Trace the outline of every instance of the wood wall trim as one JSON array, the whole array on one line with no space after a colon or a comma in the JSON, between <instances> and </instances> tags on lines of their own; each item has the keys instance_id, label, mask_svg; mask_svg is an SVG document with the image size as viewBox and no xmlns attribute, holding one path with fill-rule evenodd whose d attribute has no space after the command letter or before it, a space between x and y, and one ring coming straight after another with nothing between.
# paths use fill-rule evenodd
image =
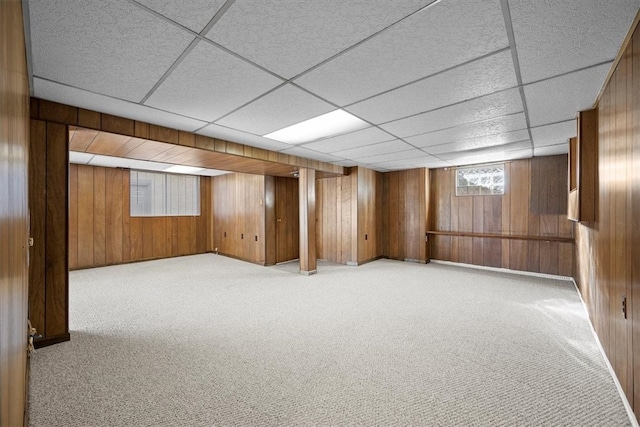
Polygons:
<instances>
[{"instance_id":1,"label":"wood wall trim","mask_svg":"<svg viewBox=\"0 0 640 427\"><path fill-rule=\"evenodd\" d=\"M328 163L270 151L241 144L208 137L187 132L97 112L36 98L31 98L31 118L49 122L113 133L132 137L143 138L159 142L188 147L193 147L225 155L236 160L231 164L237 164L239 160L245 159L254 165L252 170L233 169L237 172L257 173L254 168L256 163L263 163L267 172L275 164L315 169L319 176L345 175L345 167Z\"/></svg>"},{"instance_id":2,"label":"wood wall trim","mask_svg":"<svg viewBox=\"0 0 640 427\"><path fill-rule=\"evenodd\" d=\"M538 236L516 235L512 235L489 233L458 232L448 231L427 231L427 234L431 235L452 236L466 237L485 238L489 238L513 240L538 241L572 243L574 243L574 238L565 238L554 236Z\"/></svg>"}]
</instances>

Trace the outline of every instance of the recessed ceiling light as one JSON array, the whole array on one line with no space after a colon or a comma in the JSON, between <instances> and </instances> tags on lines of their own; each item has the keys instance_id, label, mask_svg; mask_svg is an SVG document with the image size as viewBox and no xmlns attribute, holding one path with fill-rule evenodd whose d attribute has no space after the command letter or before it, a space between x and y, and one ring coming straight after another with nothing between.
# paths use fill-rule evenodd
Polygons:
<instances>
[{"instance_id":1,"label":"recessed ceiling light","mask_svg":"<svg viewBox=\"0 0 640 427\"><path fill-rule=\"evenodd\" d=\"M339 109L293 125L265 135L264 137L286 143L291 144L298 144L312 141L364 128L369 126L369 124L347 112L343 110Z\"/></svg>"},{"instance_id":2,"label":"recessed ceiling light","mask_svg":"<svg viewBox=\"0 0 640 427\"><path fill-rule=\"evenodd\" d=\"M174 173L187 174L194 174L203 170L203 168L194 167L181 165L174 165L163 170L166 172Z\"/></svg>"}]
</instances>

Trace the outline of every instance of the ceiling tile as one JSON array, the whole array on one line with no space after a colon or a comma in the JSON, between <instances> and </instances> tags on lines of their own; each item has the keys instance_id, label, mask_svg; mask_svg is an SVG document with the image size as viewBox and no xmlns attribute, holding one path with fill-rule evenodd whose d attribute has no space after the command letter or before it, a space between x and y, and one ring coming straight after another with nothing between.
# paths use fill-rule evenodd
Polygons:
<instances>
[{"instance_id":1,"label":"ceiling tile","mask_svg":"<svg viewBox=\"0 0 640 427\"><path fill-rule=\"evenodd\" d=\"M535 147L533 155L536 156L548 156L553 155L568 154L568 144L564 144L552 145L539 147Z\"/></svg>"},{"instance_id":2,"label":"ceiling tile","mask_svg":"<svg viewBox=\"0 0 640 427\"><path fill-rule=\"evenodd\" d=\"M376 155L381 155L396 152L409 150L415 148L410 145L400 140L396 139L396 140L362 146L355 148L333 152L334 155L350 159L368 157Z\"/></svg>"},{"instance_id":3,"label":"ceiling tile","mask_svg":"<svg viewBox=\"0 0 640 427\"><path fill-rule=\"evenodd\" d=\"M238 107L256 98L265 92L281 84L281 80L206 42L201 41L195 47L148 99L145 104L205 121L212 121L228 113Z\"/></svg>"},{"instance_id":4,"label":"ceiling tile","mask_svg":"<svg viewBox=\"0 0 640 427\"><path fill-rule=\"evenodd\" d=\"M335 107L294 86L287 84L244 107L217 121L216 124L259 135L264 135L291 125L323 114L335 110Z\"/></svg>"},{"instance_id":5,"label":"ceiling tile","mask_svg":"<svg viewBox=\"0 0 640 427\"><path fill-rule=\"evenodd\" d=\"M450 162L440 159L436 157L428 156L429 157L415 159L414 164L415 167L423 167L431 169L434 168L441 168L451 166Z\"/></svg>"},{"instance_id":6,"label":"ceiling tile","mask_svg":"<svg viewBox=\"0 0 640 427\"><path fill-rule=\"evenodd\" d=\"M441 153L436 156L442 159L452 161L459 157L482 155L487 155L491 156L495 155L500 156L507 152L524 150L528 149L531 153L531 142L527 140L496 146L486 147L484 148L467 150L460 152Z\"/></svg>"},{"instance_id":7,"label":"ceiling tile","mask_svg":"<svg viewBox=\"0 0 640 427\"><path fill-rule=\"evenodd\" d=\"M114 2L70 0L66 1L45 1L29 2L31 37L32 67L34 76L41 77L98 93L132 101L140 101L180 55L194 38L189 33L127 2Z\"/></svg>"},{"instance_id":8,"label":"ceiling tile","mask_svg":"<svg viewBox=\"0 0 640 427\"><path fill-rule=\"evenodd\" d=\"M533 139L534 147L538 147L561 144L568 144L568 139L571 137L575 137L577 133L577 127L576 120L570 120L564 122L543 126L531 128L531 131Z\"/></svg>"},{"instance_id":9,"label":"ceiling tile","mask_svg":"<svg viewBox=\"0 0 640 427\"><path fill-rule=\"evenodd\" d=\"M373 167L386 169L389 170L396 170L411 169L421 167L428 167L426 166L420 166L423 164L439 164L443 162L432 156L426 156L422 157L418 157L414 158L391 161L387 161L379 163L372 164Z\"/></svg>"},{"instance_id":10,"label":"ceiling tile","mask_svg":"<svg viewBox=\"0 0 640 427\"><path fill-rule=\"evenodd\" d=\"M209 32L206 36L214 41L283 77L290 78L344 50L426 5L434 0L402 0L391 2L387 0L354 1L326 0L319 2L308 1L250 0L237 0Z\"/></svg>"},{"instance_id":11,"label":"ceiling tile","mask_svg":"<svg viewBox=\"0 0 640 427\"><path fill-rule=\"evenodd\" d=\"M175 0L135 0L140 3L170 19L198 33L204 29L204 28L224 4L227 0L193 0L176 2Z\"/></svg>"},{"instance_id":12,"label":"ceiling tile","mask_svg":"<svg viewBox=\"0 0 640 427\"><path fill-rule=\"evenodd\" d=\"M380 154L373 156L354 156L355 159L364 163L373 164L377 164L382 162L386 162L398 160L411 159L420 157L426 154L420 150L415 148L411 148L407 150L391 152L384 154Z\"/></svg>"},{"instance_id":13,"label":"ceiling tile","mask_svg":"<svg viewBox=\"0 0 640 427\"><path fill-rule=\"evenodd\" d=\"M324 162L334 163L335 162L345 160L342 158L338 157L301 147L294 147L281 151L282 153L296 156L311 159L318 160Z\"/></svg>"},{"instance_id":14,"label":"ceiling tile","mask_svg":"<svg viewBox=\"0 0 640 427\"><path fill-rule=\"evenodd\" d=\"M436 155L443 153L448 153L485 148L496 146L501 146L515 142L525 141L529 141L529 132L525 129L517 131L498 134L463 140L449 143L426 147L423 148L423 151Z\"/></svg>"},{"instance_id":15,"label":"ceiling tile","mask_svg":"<svg viewBox=\"0 0 640 427\"><path fill-rule=\"evenodd\" d=\"M127 168L131 166L136 160L118 157L109 156L101 155L94 155L89 164L93 166L111 167L113 168L118 167Z\"/></svg>"},{"instance_id":16,"label":"ceiling tile","mask_svg":"<svg viewBox=\"0 0 640 427\"><path fill-rule=\"evenodd\" d=\"M342 151L353 148L391 140L395 138L387 133L375 127L370 127L368 128L330 138L325 139L311 143L303 144L303 147L326 153L330 153L338 151Z\"/></svg>"},{"instance_id":17,"label":"ceiling tile","mask_svg":"<svg viewBox=\"0 0 640 427\"><path fill-rule=\"evenodd\" d=\"M291 148L291 145L270 139L243 132L214 124L211 124L197 131L197 133L203 135L211 137L235 142L273 151L279 151L285 149Z\"/></svg>"},{"instance_id":18,"label":"ceiling tile","mask_svg":"<svg viewBox=\"0 0 640 427\"><path fill-rule=\"evenodd\" d=\"M538 126L572 119L576 117L577 112L591 108L612 64L605 64L599 66L524 86L525 97L528 108L530 122L530 126Z\"/></svg>"},{"instance_id":19,"label":"ceiling tile","mask_svg":"<svg viewBox=\"0 0 640 427\"><path fill-rule=\"evenodd\" d=\"M461 125L441 130L418 135L404 139L409 143L417 147L423 148L428 152L428 147L463 140L477 138L519 130L526 129L526 122L524 113L517 113L510 115L468 123Z\"/></svg>"},{"instance_id":20,"label":"ceiling tile","mask_svg":"<svg viewBox=\"0 0 640 427\"><path fill-rule=\"evenodd\" d=\"M482 120L504 116L523 111L521 98L518 88L510 89L443 108L381 125L380 127L401 138L408 137Z\"/></svg>"},{"instance_id":21,"label":"ceiling tile","mask_svg":"<svg viewBox=\"0 0 640 427\"><path fill-rule=\"evenodd\" d=\"M636 0L594 1L574 0L552 1L510 0L509 5L523 82L527 83L586 67L590 65L613 60L638 10L640 3Z\"/></svg>"},{"instance_id":22,"label":"ceiling tile","mask_svg":"<svg viewBox=\"0 0 640 427\"><path fill-rule=\"evenodd\" d=\"M450 163L456 166L462 166L486 163L491 163L512 160L523 159L532 157L532 148L516 150L499 153L477 153L467 156L461 156L450 160Z\"/></svg>"},{"instance_id":23,"label":"ceiling tile","mask_svg":"<svg viewBox=\"0 0 640 427\"><path fill-rule=\"evenodd\" d=\"M88 164L94 156L94 154L82 152L73 151L69 151L69 162L75 164Z\"/></svg>"},{"instance_id":24,"label":"ceiling tile","mask_svg":"<svg viewBox=\"0 0 640 427\"><path fill-rule=\"evenodd\" d=\"M349 104L460 64L506 47L508 43L504 22L499 0L450 0L440 2L410 17L386 31L297 79L296 83L339 105Z\"/></svg>"},{"instance_id":25,"label":"ceiling tile","mask_svg":"<svg viewBox=\"0 0 640 427\"><path fill-rule=\"evenodd\" d=\"M495 92L501 90L517 86L512 57L510 50L505 50L442 73L350 106L345 109L364 119L376 124L394 120Z\"/></svg>"},{"instance_id":26,"label":"ceiling tile","mask_svg":"<svg viewBox=\"0 0 640 427\"><path fill-rule=\"evenodd\" d=\"M193 132L207 123L169 113L153 108L113 98L66 86L34 77L34 96L45 99L100 112L119 116L176 129Z\"/></svg>"}]
</instances>

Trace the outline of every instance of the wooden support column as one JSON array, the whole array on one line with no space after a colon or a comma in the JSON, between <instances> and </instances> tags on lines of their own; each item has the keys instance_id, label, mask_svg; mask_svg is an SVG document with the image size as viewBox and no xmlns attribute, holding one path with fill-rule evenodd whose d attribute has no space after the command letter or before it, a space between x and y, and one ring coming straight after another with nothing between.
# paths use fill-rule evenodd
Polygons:
<instances>
[{"instance_id":1,"label":"wooden support column","mask_svg":"<svg viewBox=\"0 0 640 427\"><path fill-rule=\"evenodd\" d=\"M300 270L300 274L307 275L311 275L317 273L316 244L316 217L315 194L315 170L311 169L301 168L299 172L299 211L300 219L299 223L300 229L300 243L299 248Z\"/></svg>"}]
</instances>

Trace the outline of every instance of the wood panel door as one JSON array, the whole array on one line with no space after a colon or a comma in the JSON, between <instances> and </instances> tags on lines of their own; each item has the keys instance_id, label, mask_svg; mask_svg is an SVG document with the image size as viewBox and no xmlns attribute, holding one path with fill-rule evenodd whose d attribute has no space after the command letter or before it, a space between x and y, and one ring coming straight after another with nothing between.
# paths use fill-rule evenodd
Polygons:
<instances>
[{"instance_id":1,"label":"wood panel door","mask_svg":"<svg viewBox=\"0 0 640 427\"><path fill-rule=\"evenodd\" d=\"M275 177L275 206L276 228L276 262L283 262L299 258L299 205L298 180L293 178Z\"/></svg>"}]
</instances>

